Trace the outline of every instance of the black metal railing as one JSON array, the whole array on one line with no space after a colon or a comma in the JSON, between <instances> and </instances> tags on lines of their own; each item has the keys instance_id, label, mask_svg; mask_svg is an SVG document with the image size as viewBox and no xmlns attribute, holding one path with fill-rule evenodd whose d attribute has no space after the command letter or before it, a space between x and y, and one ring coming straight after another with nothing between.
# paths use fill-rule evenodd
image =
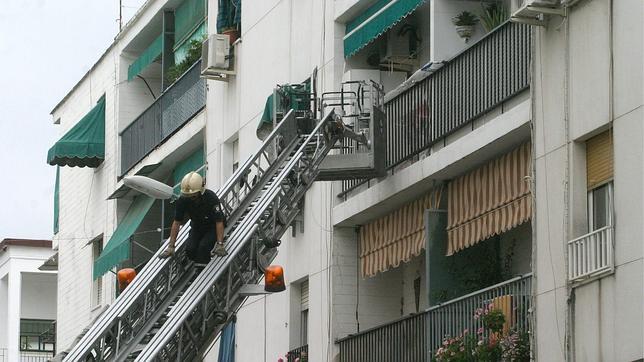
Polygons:
<instances>
[{"instance_id":1,"label":"black metal railing","mask_svg":"<svg viewBox=\"0 0 644 362\"><path fill-rule=\"evenodd\" d=\"M340 362L377 362L400 361L429 361L441 344L444 338L458 336L466 330L473 331L482 326L481 321L474 318L475 310L491 305L503 311L506 318L504 329L529 333L532 304L532 279L531 274L526 274L432 307L421 313L411 315L403 318L338 340L340 352Z\"/></svg>"},{"instance_id":2,"label":"black metal railing","mask_svg":"<svg viewBox=\"0 0 644 362\"><path fill-rule=\"evenodd\" d=\"M200 77L200 61L198 61L173 84L169 87L139 116L121 133L121 175L125 174L134 166L204 108L206 103L206 80Z\"/></svg>"},{"instance_id":3,"label":"black metal railing","mask_svg":"<svg viewBox=\"0 0 644 362\"><path fill-rule=\"evenodd\" d=\"M396 321L355 334L338 340L340 351L340 362L362 362L395 361L426 361L427 348L426 327L426 313L420 313L405 317Z\"/></svg>"},{"instance_id":4,"label":"black metal railing","mask_svg":"<svg viewBox=\"0 0 644 362\"><path fill-rule=\"evenodd\" d=\"M307 362L309 361L308 354L308 345L304 345L304 346L299 347L292 350L288 352L287 356L287 362Z\"/></svg>"},{"instance_id":5,"label":"black metal railing","mask_svg":"<svg viewBox=\"0 0 644 362\"><path fill-rule=\"evenodd\" d=\"M385 103L384 108L386 116L387 148L386 166L389 170L414 157L442 139L529 87L530 78L531 32L529 25L507 22L464 51L445 63L441 68ZM341 196L369 180L359 179L344 181Z\"/></svg>"}]
</instances>

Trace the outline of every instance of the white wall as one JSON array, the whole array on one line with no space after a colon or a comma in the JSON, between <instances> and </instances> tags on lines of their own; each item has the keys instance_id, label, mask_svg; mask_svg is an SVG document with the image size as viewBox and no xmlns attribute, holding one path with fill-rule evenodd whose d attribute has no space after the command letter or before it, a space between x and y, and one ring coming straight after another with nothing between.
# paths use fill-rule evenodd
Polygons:
<instances>
[{"instance_id":1,"label":"white wall","mask_svg":"<svg viewBox=\"0 0 644 362\"><path fill-rule=\"evenodd\" d=\"M430 41L431 47L431 61L436 62L450 59L453 56L478 40L486 33L480 23L476 25L474 34L467 43L459 37L452 22L452 18L464 10L477 14L481 13L481 7L479 2L469 1L447 0L432 0L430 12L432 17L430 25L431 29L431 37Z\"/></svg>"},{"instance_id":2,"label":"white wall","mask_svg":"<svg viewBox=\"0 0 644 362\"><path fill-rule=\"evenodd\" d=\"M59 350L64 350L91 319L90 302L92 282L92 248L85 246L87 242L103 232L106 240L110 237L115 223L115 201L106 201L107 196L115 189L118 156L117 127L115 117L117 97L115 86L115 63L116 51L114 47L95 66L90 75L82 80L66 101L53 112L54 119L60 118L61 135L76 124L78 120L93 108L97 100L104 94L106 98L105 121L105 160L98 168L60 167L60 201L59 232L52 238L59 252L58 297L58 319L57 344ZM104 295L113 296L113 278L109 275L104 278Z\"/></svg>"},{"instance_id":3,"label":"white wall","mask_svg":"<svg viewBox=\"0 0 644 362\"><path fill-rule=\"evenodd\" d=\"M641 236L644 198L641 190L643 157L642 99L642 3L638 1L591 0L582 2L571 9L565 24L560 28L560 19L552 19L546 28L536 30L534 59L536 73L533 77L535 98L536 196L537 203L535 264L536 284L536 324L537 358L541 360L562 360L566 357L587 361L618 360L634 360L643 357L642 341L644 337L642 328L643 260ZM564 245L566 241L584 233L586 229L584 141L589 137L612 126L614 154L615 273L576 288L570 292L571 304L566 302L569 295L566 285ZM573 344L571 350L566 348L565 340L568 333ZM569 190L565 189L567 164L569 168ZM570 329L565 329L568 318L573 322ZM566 73L566 60L571 68ZM609 60L613 60L612 74Z\"/></svg>"},{"instance_id":4,"label":"white wall","mask_svg":"<svg viewBox=\"0 0 644 362\"><path fill-rule=\"evenodd\" d=\"M23 273L22 278L21 301L21 318L26 319L33 319L56 320L56 308L57 278L56 274L28 273Z\"/></svg>"}]
</instances>

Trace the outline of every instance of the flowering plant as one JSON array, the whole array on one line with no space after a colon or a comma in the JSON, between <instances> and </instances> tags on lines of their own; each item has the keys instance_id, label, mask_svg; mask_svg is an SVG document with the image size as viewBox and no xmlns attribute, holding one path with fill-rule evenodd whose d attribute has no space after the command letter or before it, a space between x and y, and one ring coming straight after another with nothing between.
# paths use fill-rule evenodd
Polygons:
<instances>
[{"instance_id":1,"label":"flowering plant","mask_svg":"<svg viewBox=\"0 0 644 362\"><path fill-rule=\"evenodd\" d=\"M494 308L492 303L483 308L478 308L474 315L474 320L481 320L483 327L478 328L475 334L470 333L466 328L460 336L449 338L445 338L442 344L433 357L433 361L440 362L496 361L521 362L530 360L530 348L527 334L514 331L505 335L501 334L505 321L505 317L502 311Z\"/></svg>"}]
</instances>

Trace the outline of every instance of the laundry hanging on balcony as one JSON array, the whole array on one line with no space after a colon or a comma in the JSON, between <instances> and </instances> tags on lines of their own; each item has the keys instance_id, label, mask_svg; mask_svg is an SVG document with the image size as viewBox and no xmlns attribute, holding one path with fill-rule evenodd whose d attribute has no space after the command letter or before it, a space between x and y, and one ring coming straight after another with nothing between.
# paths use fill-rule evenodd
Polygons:
<instances>
[{"instance_id":1,"label":"laundry hanging on balcony","mask_svg":"<svg viewBox=\"0 0 644 362\"><path fill-rule=\"evenodd\" d=\"M105 95L99 99L99 100L94 108L79 121L49 149L47 157L47 163L51 165L77 167L98 167L103 161L105 157Z\"/></svg>"},{"instance_id":2,"label":"laundry hanging on balcony","mask_svg":"<svg viewBox=\"0 0 644 362\"><path fill-rule=\"evenodd\" d=\"M93 272L93 279L98 278L111 269L130 257L130 239L141 223L154 203L154 199L145 195L139 195L134 200L130 206L126 214L113 233L100 255L94 263Z\"/></svg>"},{"instance_id":3,"label":"laundry hanging on balcony","mask_svg":"<svg viewBox=\"0 0 644 362\"><path fill-rule=\"evenodd\" d=\"M164 37L162 33L152 42L148 48L144 50L141 54L128 68L128 81L131 81L151 64L161 57L163 50L163 41Z\"/></svg>"},{"instance_id":4,"label":"laundry hanging on balcony","mask_svg":"<svg viewBox=\"0 0 644 362\"><path fill-rule=\"evenodd\" d=\"M344 39L344 54L345 58L351 57L360 50L383 34L412 13L427 0L380 0L363 12L358 16L346 24L346 29Z\"/></svg>"},{"instance_id":5,"label":"laundry hanging on balcony","mask_svg":"<svg viewBox=\"0 0 644 362\"><path fill-rule=\"evenodd\" d=\"M488 238L505 232L531 219L532 206L530 183L527 177L531 175L531 144L528 142L508 153L474 170L451 181L448 185L448 237L447 256L452 254Z\"/></svg>"},{"instance_id":6,"label":"laundry hanging on balcony","mask_svg":"<svg viewBox=\"0 0 644 362\"><path fill-rule=\"evenodd\" d=\"M418 256L425 247L426 243L425 239L424 216L425 210L439 208L443 188L440 186L419 199L405 205L393 212L361 227L359 236L360 250L360 271L362 277L369 277L399 266L401 262L406 262L415 256Z\"/></svg>"}]
</instances>

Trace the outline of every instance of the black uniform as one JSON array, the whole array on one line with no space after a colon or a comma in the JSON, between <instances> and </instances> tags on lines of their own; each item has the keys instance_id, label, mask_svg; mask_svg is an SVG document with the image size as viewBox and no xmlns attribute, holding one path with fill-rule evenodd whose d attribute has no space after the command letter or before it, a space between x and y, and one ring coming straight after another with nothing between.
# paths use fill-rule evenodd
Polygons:
<instances>
[{"instance_id":1,"label":"black uniform","mask_svg":"<svg viewBox=\"0 0 644 362\"><path fill-rule=\"evenodd\" d=\"M195 199L184 197L178 199L175 206L175 215L174 220L180 222L185 222L188 217L191 221L191 230L187 242L186 251L188 258L198 263L208 263L210 260L210 252L213 247L216 240L216 221L225 221L225 217L222 211L219 199L213 191L206 189L202 195Z\"/></svg>"}]
</instances>

